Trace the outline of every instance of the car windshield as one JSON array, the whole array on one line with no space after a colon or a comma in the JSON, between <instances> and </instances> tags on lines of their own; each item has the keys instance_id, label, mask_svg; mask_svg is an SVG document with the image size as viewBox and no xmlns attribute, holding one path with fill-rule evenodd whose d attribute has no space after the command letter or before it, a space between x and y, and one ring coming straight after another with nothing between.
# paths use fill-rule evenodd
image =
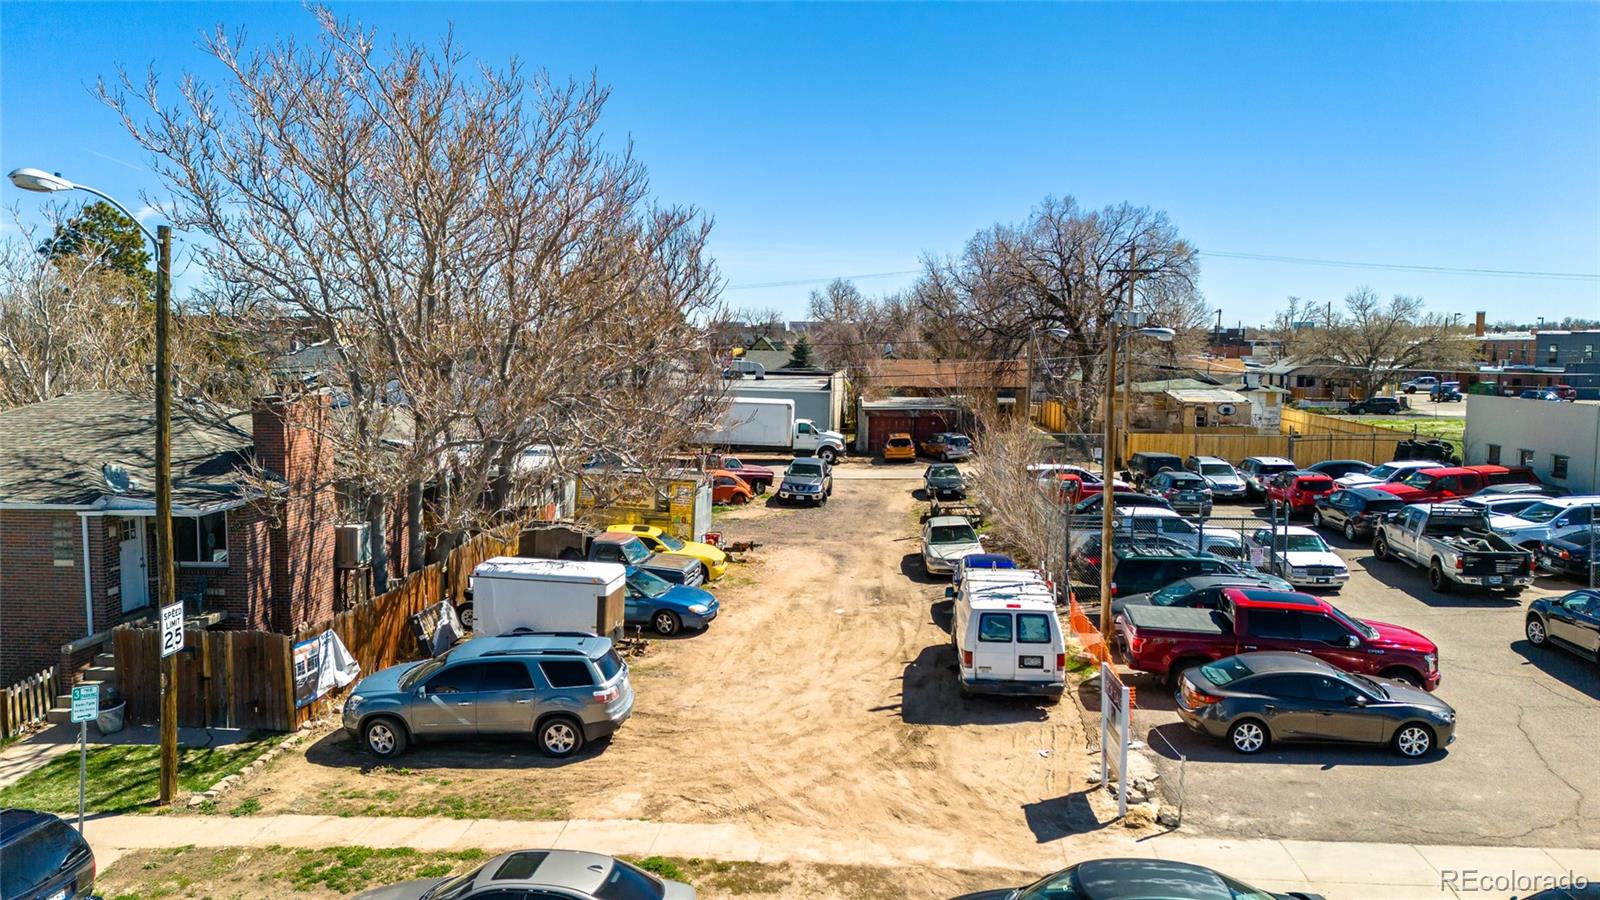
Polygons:
<instances>
[{"instance_id":1,"label":"car windshield","mask_svg":"<svg viewBox=\"0 0 1600 900\"><path fill-rule=\"evenodd\" d=\"M1171 483L1176 487L1186 489L1190 489L1204 486L1204 480L1198 476L1174 476Z\"/></svg>"},{"instance_id":2,"label":"car windshield","mask_svg":"<svg viewBox=\"0 0 1600 900\"><path fill-rule=\"evenodd\" d=\"M1432 483L1435 477L1426 470L1418 470L1400 480L1402 484L1418 487L1426 487Z\"/></svg>"},{"instance_id":3,"label":"car windshield","mask_svg":"<svg viewBox=\"0 0 1600 900\"><path fill-rule=\"evenodd\" d=\"M1396 467L1387 464L1378 466L1365 473L1369 476L1380 481L1388 479L1398 471Z\"/></svg>"},{"instance_id":4,"label":"car windshield","mask_svg":"<svg viewBox=\"0 0 1600 900\"><path fill-rule=\"evenodd\" d=\"M1279 541L1279 547L1288 552L1323 552L1329 550L1328 546L1319 535L1311 534L1291 534L1282 536Z\"/></svg>"},{"instance_id":5,"label":"car windshield","mask_svg":"<svg viewBox=\"0 0 1600 900\"><path fill-rule=\"evenodd\" d=\"M620 543L624 557L628 563L636 565L647 561L652 553L644 546L643 542L634 537Z\"/></svg>"},{"instance_id":6,"label":"car windshield","mask_svg":"<svg viewBox=\"0 0 1600 900\"><path fill-rule=\"evenodd\" d=\"M1329 491L1333 489L1333 482L1327 478L1304 478L1299 480L1298 486L1300 490L1314 492Z\"/></svg>"},{"instance_id":7,"label":"car windshield","mask_svg":"<svg viewBox=\"0 0 1600 900\"><path fill-rule=\"evenodd\" d=\"M813 477L822 475L821 466L815 463L797 463L791 465L788 469L788 474L792 476Z\"/></svg>"},{"instance_id":8,"label":"car windshield","mask_svg":"<svg viewBox=\"0 0 1600 900\"><path fill-rule=\"evenodd\" d=\"M1386 689L1378 682L1371 678L1364 675L1353 673L1348 673L1348 676L1365 688L1383 699L1388 699L1389 695Z\"/></svg>"},{"instance_id":9,"label":"car windshield","mask_svg":"<svg viewBox=\"0 0 1600 900\"><path fill-rule=\"evenodd\" d=\"M1253 670L1237 657L1230 657L1200 667L1201 674L1215 685L1220 687L1253 674Z\"/></svg>"},{"instance_id":10,"label":"car windshield","mask_svg":"<svg viewBox=\"0 0 1600 900\"><path fill-rule=\"evenodd\" d=\"M1181 581L1166 586L1152 595L1150 599L1152 604L1164 606L1171 605L1190 595L1195 589Z\"/></svg>"},{"instance_id":11,"label":"car windshield","mask_svg":"<svg viewBox=\"0 0 1600 900\"><path fill-rule=\"evenodd\" d=\"M1530 522L1539 523L1548 522L1560 514L1567 507L1547 502L1540 502L1525 509L1518 514L1519 517Z\"/></svg>"},{"instance_id":12,"label":"car windshield","mask_svg":"<svg viewBox=\"0 0 1600 900\"><path fill-rule=\"evenodd\" d=\"M1297 467L1291 463L1282 463L1278 464L1264 463L1261 467L1261 472L1265 474L1273 474L1288 471L1292 471Z\"/></svg>"},{"instance_id":13,"label":"car windshield","mask_svg":"<svg viewBox=\"0 0 1600 900\"><path fill-rule=\"evenodd\" d=\"M950 478L959 476L959 471L956 466L946 465L934 466L930 471L930 477L937 478Z\"/></svg>"},{"instance_id":14,"label":"car windshield","mask_svg":"<svg viewBox=\"0 0 1600 900\"><path fill-rule=\"evenodd\" d=\"M909 438L892 438L887 442L889 446L896 447L905 447L910 446L912 442Z\"/></svg>"},{"instance_id":15,"label":"car windshield","mask_svg":"<svg viewBox=\"0 0 1600 900\"><path fill-rule=\"evenodd\" d=\"M634 572L628 579L630 585L641 594L652 599L659 598L671 589L672 585L664 579L643 569Z\"/></svg>"},{"instance_id":16,"label":"car windshield","mask_svg":"<svg viewBox=\"0 0 1600 900\"><path fill-rule=\"evenodd\" d=\"M1236 474L1232 467L1226 464L1216 464L1202 464L1200 467L1200 473L1205 476L1228 476Z\"/></svg>"},{"instance_id":17,"label":"car windshield","mask_svg":"<svg viewBox=\"0 0 1600 900\"><path fill-rule=\"evenodd\" d=\"M975 543L977 538L973 528L967 524L960 524L956 525L939 525L932 528L930 543L935 544L960 543Z\"/></svg>"},{"instance_id":18,"label":"car windshield","mask_svg":"<svg viewBox=\"0 0 1600 900\"><path fill-rule=\"evenodd\" d=\"M663 533L657 537L664 546L675 552L680 551L685 547L685 542L674 536Z\"/></svg>"},{"instance_id":19,"label":"car windshield","mask_svg":"<svg viewBox=\"0 0 1600 900\"><path fill-rule=\"evenodd\" d=\"M970 447L971 443L970 439L965 436L957 435L948 437L947 441L948 445L954 448L965 448Z\"/></svg>"},{"instance_id":20,"label":"car windshield","mask_svg":"<svg viewBox=\"0 0 1600 900\"><path fill-rule=\"evenodd\" d=\"M447 654L420 663L404 674L397 684L402 690L406 690L419 681L431 675L443 667L447 659Z\"/></svg>"},{"instance_id":21,"label":"car windshield","mask_svg":"<svg viewBox=\"0 0 1600 900\"><path fill-rule=\"evenodd\" d=\"M1360 634L1370 640L1378 638L1376 630L1348 616L1337 608L1330 605L1329 610L1333 618L1345 625L1350 630Z\"/></svg>"},{"instance_id":22,"label":"car windshield","mask_svg":"<svg viewBox=\"0 0 1600 900\"><path fill-rule=\"evenodd\" d=\"M608 649L598 657L594 657L591 661L599 670L602 682L608 682L621 670L623 663L619 655L612 649Z\"/></svg>"}]
</instances>

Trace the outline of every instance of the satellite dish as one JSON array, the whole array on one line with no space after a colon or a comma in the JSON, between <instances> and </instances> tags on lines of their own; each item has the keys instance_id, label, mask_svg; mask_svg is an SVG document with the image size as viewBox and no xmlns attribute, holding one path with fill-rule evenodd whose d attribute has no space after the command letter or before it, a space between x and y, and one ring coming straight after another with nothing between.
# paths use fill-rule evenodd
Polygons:
<instances>
[{"instance_id":1,"label":"satellite dish","mask_svg":"<svg viewBox=\"0 0 1600 900\"><path fill-rule=\"evenodd\" d=\"M131 478L123 466L112 463L107 463L102 465L102 476L109 489L116 493L127 493L131 487Z\"/></svg>"},{"instance_id":2,"label":"satellite dish","mask_svg":"<svg viewBox=\"0 0 1600 900\"><path fill-rule=\"evenodd\" d=\"M1224 416L1231 416L1237 411L1234 405L1230 403L1225 403L1218 406L1218 414Z\"/></svg>"}]
</instances>

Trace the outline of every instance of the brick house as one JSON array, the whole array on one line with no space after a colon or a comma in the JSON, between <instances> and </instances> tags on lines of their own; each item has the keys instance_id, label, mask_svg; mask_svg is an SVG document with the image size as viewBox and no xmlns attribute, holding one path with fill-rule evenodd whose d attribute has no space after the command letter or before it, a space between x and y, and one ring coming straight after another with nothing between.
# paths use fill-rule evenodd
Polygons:
<instances>
[{"instance_id":1,"label":"brick house","mask_svg":"<svg viewBox=\"0 0 1600 900\"><path fill-rule=\"evenodd\" d=\"M111 391L89 391L0 412L0 682L8 684L61 660L63 645L151 615L158 594L154 518L154 402ZM326 397L310 395L295 399L263 398L219 425L174 410L172 431L173 527L177 595L190 613L213 612L217 628L287 631L327 619L333 614L335 494L330 484L332 454L323 437L328 410Z\"/></svg>"}]
</instances>

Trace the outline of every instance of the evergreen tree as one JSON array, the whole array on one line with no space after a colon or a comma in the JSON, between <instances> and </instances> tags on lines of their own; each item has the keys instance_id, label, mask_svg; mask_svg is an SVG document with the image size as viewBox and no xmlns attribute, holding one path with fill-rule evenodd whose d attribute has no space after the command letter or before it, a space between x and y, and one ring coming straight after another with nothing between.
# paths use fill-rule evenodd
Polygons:
<instances>
[{"instance_id":1,"label":"evergreen tree","mask_svg":"<svg viewBox=\"0 0 1600 900\"><path fill-rule=\"evenodd\" d=\"M795 341L791 351L791 356L786 365L790 368L811 368L814 363L812 353L812 349L806 336L802 335Z\"/></svg>"},{"instance_id":2,"label":"evergreen tree","mask_svg":"<svg viewBox=\"0 0 1600 900\"><path fill-rule=\"evenodd\" d=\"M113 206L103 201L96 201L86 205L74 216L56 228L51 238L43 243L39 250L51 259L70 257L95 258L103 269L124 274L142 287L147 295L154 290L155 274L150 267L152 258L147 241L138 224Z\"/></svg>"}]
</instances>

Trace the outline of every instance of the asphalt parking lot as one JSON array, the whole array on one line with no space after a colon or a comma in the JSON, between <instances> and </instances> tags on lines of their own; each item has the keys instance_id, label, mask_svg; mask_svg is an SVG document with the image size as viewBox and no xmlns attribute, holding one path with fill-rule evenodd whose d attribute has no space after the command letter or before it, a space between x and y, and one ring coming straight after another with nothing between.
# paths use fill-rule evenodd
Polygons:
<instances>
[{"instance_id":1,"label":"asphalt parking lot","mask_svg":"<svg viewBox=\"0 0 1600 900\"><path fill-rule=\"evenodd\" d=\"M1457 739L1448 749L1419 761L1404 761L1386 750L1293 744L1247 758L1188 730L1177 718L1170 695L1154 677L1134 674L1129 682L1138 689L1133 738L1149 743L1170 800L1175 800L1183 754L1184 829L1227 836L1340 841L1401 840L1429 843L1600 847L1600 771L1594 751L1600 744L1600 666L1558 649L1530 647L1522 633L1527 604L1538 597L1563 594L1577 585L1544 576L1517 601L1488 593L1435 594L1427 586L1425 573L1398 562L1377 562L1369 547L1324 534L1351 568L1351 580L1331 601L1352 615L1412 627L1439 644L1442 681L1438 694L1458 710Z\"/></svg>"}]
</instances>

